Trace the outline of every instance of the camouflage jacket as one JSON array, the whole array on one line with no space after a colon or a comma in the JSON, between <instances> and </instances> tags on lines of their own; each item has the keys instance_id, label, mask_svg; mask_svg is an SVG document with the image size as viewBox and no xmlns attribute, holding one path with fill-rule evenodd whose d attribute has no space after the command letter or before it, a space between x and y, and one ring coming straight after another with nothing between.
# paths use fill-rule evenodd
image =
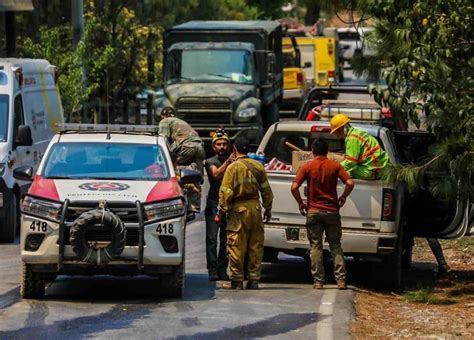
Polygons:
<instances>
[{"instance_id":1,"label":"camouflage jacket","mask_svg":"<svg viewBox=\"0 0 474 340\"><path fill-rule=\"evenodd\" d=\"M265 170L262 164L256 160L250 159L246 156L241 156L227 167L220 188L218 210L226 214L231 209L233 204L243 201L258 200L260 191L262 198L262 205L265 210L271 210L273 198L273 194L269 184ZM253 175L244 163L245 162L255 169L258 179Z\"/></svg>"},{"instance_id":2,"label":"camouflage jacket","mask_svg":"<svg viewBox=\"0 0 474 340\"><path fill-rule=\"evenodd\" d=\"M167 117L169 118L162 119L159 124L159 134L164 136L168 141L170 145L170 151L175 152L179 152L180 148L184 145L188 143L203 143L197 132L186 122L178 118L174 117Z\"/></svg>"}]
</instances>

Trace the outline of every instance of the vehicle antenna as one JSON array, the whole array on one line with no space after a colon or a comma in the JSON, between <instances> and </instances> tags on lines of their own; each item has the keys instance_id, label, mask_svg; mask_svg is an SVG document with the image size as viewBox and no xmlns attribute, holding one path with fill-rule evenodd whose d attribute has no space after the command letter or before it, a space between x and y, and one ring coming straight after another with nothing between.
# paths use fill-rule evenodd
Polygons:
<instances>
[{"instance_id":1,"label":"vehicle antenna","mask_svg":"<svg viewBox=\"0 0 474 340\"><path fill-rule=\"evenodd\" d=\"M110 128L110 122L109 103L109 92L108 75L108 71L106 68L106 105L107 123L107 134L106 139L109 140L111 139Z\"/></svg>"}]
</instances>

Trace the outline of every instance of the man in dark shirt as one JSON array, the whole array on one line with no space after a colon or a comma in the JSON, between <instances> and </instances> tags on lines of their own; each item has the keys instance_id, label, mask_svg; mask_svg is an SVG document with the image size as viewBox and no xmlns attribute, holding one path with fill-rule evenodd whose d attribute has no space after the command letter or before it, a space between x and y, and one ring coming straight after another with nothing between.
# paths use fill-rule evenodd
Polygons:
<instances>
[{"instance_id":1,"label":"man in dark shirt","mask_svg":"<svg viewBox=\"0 0 474 340\"><path fill-rule=\"evenodd\" d=\"M209 281L226 280L228 279L226 271L228 263L226 252L226 220L219 224L214 221L214 217L217 213L219 191L224 173L227 167L234 159L233 155L230 155L230 141L228 136L224 131L219 129L214 133L212 141L212 146L216 156L210 158L205 161L205 166L210 185L206 203L205 213L206 225L206 251L207 267L209 275ZM218 236L219 234L219 251L217 251Z\"/></svg>"},{"instance_id":2,"label":"man in dark shirt","mask_svg":"<svg viewBox=\"0 0 474 340\"><path fill-rule=\"evenodd\" d=\"M291 192L298 203L301 214L307 216L306 226L311 248L311 265L315 289L323 289L324 276L322 236L324 231L328 241L334 264L334 273L339 289L346 289L346 275L343 251L341 245L342 230L341 225L341 218L339 214L339 208L343 206L348 196L353 189L354 183L348 174L340 164L327 158L328 145L323 139L315 139L312 144L314 159L303 165L296 175L291 188ZM303 202L300 194L299 188L304 181L308 181L308 203ZM339 178L346 184L343 194L338 198L336 187Z\"/></svg>"}]
</instances>

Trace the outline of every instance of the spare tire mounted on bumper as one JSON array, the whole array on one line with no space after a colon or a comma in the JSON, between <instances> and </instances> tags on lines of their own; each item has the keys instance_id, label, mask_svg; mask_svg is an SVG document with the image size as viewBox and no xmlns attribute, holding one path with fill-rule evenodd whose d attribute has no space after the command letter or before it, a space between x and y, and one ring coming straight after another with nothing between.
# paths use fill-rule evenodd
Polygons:
<instances>
[{"instance_id":1,"label":"spare tire mounted on bumper","mask_svg":"<svg viewBox=\"0 0 474 340\"><path fill-rule=\"evenodd\" d=\"M119 217L110 211L102 209L95 209L82 213L73 223L70 230L70 242L72 249L82 261L89 263L98 265L106 263L120 255L124 249L126 241L126 230L122 221ZM110 242L104 245L97 242L87 240L86 235L87 229L97 226L105 231L110 231Z\"/></svg>"}]
</instances>

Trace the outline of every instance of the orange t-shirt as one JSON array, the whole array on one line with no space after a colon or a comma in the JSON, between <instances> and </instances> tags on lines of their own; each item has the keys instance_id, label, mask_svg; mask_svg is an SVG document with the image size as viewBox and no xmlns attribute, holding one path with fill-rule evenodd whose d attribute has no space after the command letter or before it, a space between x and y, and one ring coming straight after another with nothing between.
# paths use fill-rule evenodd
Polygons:
<instances>
[{"instance_id":1,"label":"orange t-shirt","mask_svg":"<svg viewBox=\"0 0 474 340\"><path fill-rule=\"evenodd\" d=\"M306 163L301 167L293 181L299 185L306 181L308 182L308 211L317 211L321 210L326 211L335 212L339 211L339 207L336 187L338 178L342 180L344 183L351 178L347 172L336 161L330 160L325 156L316 156L314 159Z\"/></svg>"}]
</instances>

